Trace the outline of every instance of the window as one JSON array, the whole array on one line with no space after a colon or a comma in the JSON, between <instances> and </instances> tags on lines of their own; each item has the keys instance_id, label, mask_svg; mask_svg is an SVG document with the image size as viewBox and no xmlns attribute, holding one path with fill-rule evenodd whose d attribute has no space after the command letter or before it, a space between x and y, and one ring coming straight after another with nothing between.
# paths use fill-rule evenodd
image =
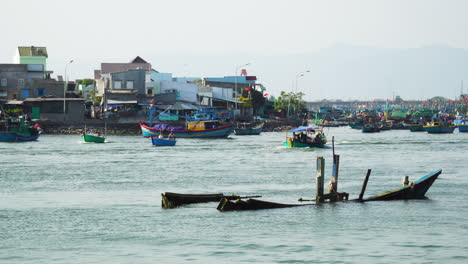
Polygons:
<instances>
[{"instance_id":1,"label":"window","mask_svg":"<svg viewBox=\"0 0 468 264\"><path fill-rule=\"evenodd\" d=\"M114 81L113 84L113 89L122 89L122 82L120 81Z\"/></svg>"},{"instance_id":2,"label":"window","mask_svg":"<svg viewBox=\"0 0 468 264\"><path fill-rule=\"evenodd\" d=\"M21 92L21 96L23 99L28 98L29 98L30 93L29 89L22 89Z\"/></svg>"},{"instance_id":3,"label":"window","mask_svg":"<svg viewBox=\"0 0 468 264\"><path fill-rule=\"evenodd\" d=\"M18 79L18 83L17 84L19 88L23 88L24 86L24 79Z\"/></svg>"},{"instance_id":4,"label":"window","mask_svg":"<svg viewBox=\"0 0 468 264\"><path fill-rule=\"evenodd\" d=\"M148 95L152 95L153 93L153 89L148 89L147 92Z\"/></svg>"},{"instance_id":5,"label":"window","mask_svg":"<svg viewBox=\"0 0 468 264\"><path fill-rule=\"evenodd\" d=\"M0 84L2 86L7 86L7 79L6 78L2 78Z\"/></svg>"},{"instance_id":6,"label":"window","mask_svg":"<svg viewBox=\"0 0 468 264\"><path fill-rule=\"evenodd\" d=\"M133 86L134 82L132 81L127 81L126 84L126 88L129 89L133 89L134 85Z\"/></svg>"},{"instance_id":7,"label":"window","mask_svg":"<svg viewBox=\"0 0 468 264\"><path fill-rule=\"evenodd\" d=\"M39 88L37 89L36 90L36 96L45 96L46 94L46 89L44 88Z\"/></svg>"}]
</instances>

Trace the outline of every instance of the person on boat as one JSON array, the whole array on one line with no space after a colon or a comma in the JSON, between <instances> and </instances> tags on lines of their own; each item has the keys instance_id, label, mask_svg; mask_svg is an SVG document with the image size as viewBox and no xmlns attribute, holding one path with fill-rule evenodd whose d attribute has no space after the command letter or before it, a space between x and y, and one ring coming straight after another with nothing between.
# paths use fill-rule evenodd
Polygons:
<instances>
[{"instance_id":1,"label":"person on boat","mask_svg":"<svg viewBox=\"0 0 468 264\"><path fill-rule=\"evenodd\" d=\"M171 131L169 135L168 136L169 140L175 140L175 137L172 131Z\"/></svg>"}]
</instances>

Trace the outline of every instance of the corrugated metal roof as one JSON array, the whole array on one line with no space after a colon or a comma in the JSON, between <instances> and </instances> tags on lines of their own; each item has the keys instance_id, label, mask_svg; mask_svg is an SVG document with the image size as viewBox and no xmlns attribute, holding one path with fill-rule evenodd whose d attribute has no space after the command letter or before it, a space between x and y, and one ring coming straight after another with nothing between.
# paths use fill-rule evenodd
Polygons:
<instances>
[{"instance_id":1,"label":"corrugated metal roof","mask_svg":"<svg viewBox=\"0 0 468 264\"><path fill-rule=\"evenodd\" d=\"M47 51L46 47L25 46L20 46L19 48L18 46L19 55L22 56L41 56L48 57Z\"/></svg>"}]
</instances>

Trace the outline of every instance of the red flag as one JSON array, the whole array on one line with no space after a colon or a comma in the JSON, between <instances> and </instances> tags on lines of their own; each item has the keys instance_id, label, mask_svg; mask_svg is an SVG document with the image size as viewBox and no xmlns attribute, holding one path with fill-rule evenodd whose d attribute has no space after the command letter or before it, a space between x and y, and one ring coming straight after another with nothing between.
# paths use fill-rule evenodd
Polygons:
<instances>
[{"instance_id":1,"label":"red flag","mask_svg":"<svg viewBox=\"0 0 468 264\"><path fill-rule=\"evenodd\" d=\"M246 92L247 91L251 91L251 87L245 87Z\"/></svg>"},{"instance_id":2,"label":"red flag","mask_svg":"<svg viewBox=\"0 0 468 264\"><path fill-rule=\"evenodd\" d=\"M266 93L262 96L267 97L270 95L267 93Z\"/></svg>"}]
</instances>

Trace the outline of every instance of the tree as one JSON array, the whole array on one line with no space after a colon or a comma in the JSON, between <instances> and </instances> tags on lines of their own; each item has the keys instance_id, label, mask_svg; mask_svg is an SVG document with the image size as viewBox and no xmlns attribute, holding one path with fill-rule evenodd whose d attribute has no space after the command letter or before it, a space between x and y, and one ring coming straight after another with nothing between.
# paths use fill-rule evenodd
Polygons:
<instances>
[{"instance_id":1,"label":"tree","mask_svg":"<svg viewBox=\"0 0 468 264\"><path fill-rule=\"evenodd\" d=\"M307 110L306 104L305 103L302 99L305 94L301 92L296 93L292 92L286 93L285 91L281 91L280 95L274 102L274 109L284 113L287 113L288 115L300 113Z\"/></svg>"},{"instance_id":2,"label":"tree","mask_svg":"<svg viewBox=\"0 0 468 264\"><path fill-rule=\"evenodd\" d=\"M85 85L83 86L88 86L94 84L94 80L92 79L82 79L84 80L80 80L78 84Z\"/></svg>"},{"instance_id":3,"label":"tree","mask_svg":"<svg viewBox=\"0 0 468 264\"><path fill-rule=\"evenodd\" d=\"M255 113L256 113L258 109L265 105L266 100L263 96L262 92L249 88L250 89L249 91L247 88L242 91L242 95L239 99L245 103L243 107L251 108L249 107L253 108L254 112Z\"/></svg>"}]
</instances>

